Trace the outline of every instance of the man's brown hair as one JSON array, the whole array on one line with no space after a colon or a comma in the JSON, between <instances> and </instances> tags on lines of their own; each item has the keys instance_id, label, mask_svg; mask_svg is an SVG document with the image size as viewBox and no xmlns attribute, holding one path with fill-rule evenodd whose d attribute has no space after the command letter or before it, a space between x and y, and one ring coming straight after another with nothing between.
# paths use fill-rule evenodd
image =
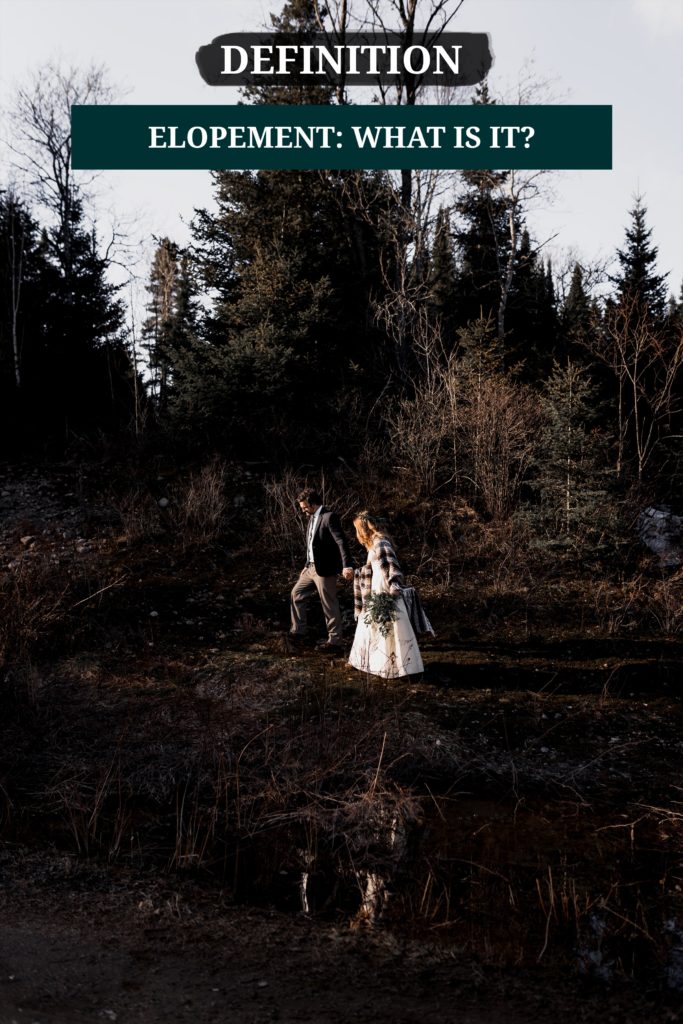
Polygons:
<instances>
[{"instance_id":1,"label":"man's brown hair","mask_svg":"<svg viewBox=\"0 0 683 1024\"><path fill-rule=\"evenodd\" d=\"M297 503L304 502L311 505L322 505L322 497L315 489L304 489L297 495Z\"/></svg>"}]
</instances>

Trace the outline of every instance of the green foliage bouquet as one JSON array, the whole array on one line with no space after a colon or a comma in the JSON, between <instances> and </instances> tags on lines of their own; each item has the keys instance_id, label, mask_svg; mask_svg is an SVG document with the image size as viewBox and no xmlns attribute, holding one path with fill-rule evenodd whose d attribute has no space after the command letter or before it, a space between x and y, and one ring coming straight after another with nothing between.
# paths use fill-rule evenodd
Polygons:
<instances>
[{"instance_id":1,"label":"green foliage bouquet","mask_svg":"<svg viewBox=\"0 0 683 1024\"><path fill-rule=\"evenodd\" d=\"M398 617L395 598L387 593L372 593L367 596L366 603L364 621L366 625L377 625L380 635L386 638L390 630L391 625Z\"/></svg>"}]
</instances>

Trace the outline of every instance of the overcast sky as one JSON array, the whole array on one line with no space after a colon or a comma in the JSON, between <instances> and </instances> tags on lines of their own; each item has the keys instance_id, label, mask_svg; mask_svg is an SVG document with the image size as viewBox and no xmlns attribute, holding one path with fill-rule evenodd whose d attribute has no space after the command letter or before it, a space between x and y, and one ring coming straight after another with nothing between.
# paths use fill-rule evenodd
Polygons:
<instances>
[{"instance_id":1,"label":"overcast sky","mask_svg":"<svg viewBox=\"0 0 683 1024\"><path fill-rule=\"evenodd\" d=\"M554 176L555 201L534 212L529 223L538 241L555 236L548 249L557 261L571 247L586 261L610 255L622 244L634 193L643 193L659 254L659 272L670 271L669 286L678 294L683 276L683 134L680 117L683 106L683 4L678 0L466 0L451 29L489 32L494 54L492 90L512 90L526 62L533 59L536 76L551 81L552 102L614 105L614 170L567 172ZM0 0L0 107L6 109L18 82L52 58L83 67L92 62L107 64L111 81L121 92L121 102L143 104L194 104L235 102L236 89L205 86L194 64L196 48L224 32L258 30L267 24L268 12L283 5L261 0ZM106 172L101 183L110 193L102 202L114 206L122 220L135 219L137 230L185 243L193 207L211 204L209 172L169 171Z\"/></svg>"}]
</instances>

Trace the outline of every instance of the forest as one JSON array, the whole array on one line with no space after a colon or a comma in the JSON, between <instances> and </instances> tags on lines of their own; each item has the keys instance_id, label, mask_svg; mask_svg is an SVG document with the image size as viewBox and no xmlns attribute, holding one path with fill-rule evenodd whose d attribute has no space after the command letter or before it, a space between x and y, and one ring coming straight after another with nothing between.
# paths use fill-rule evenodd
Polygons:
<instances>
[{"instance_id":1,"label":"forest","mask_svg":"<svg viewBox=\"0 0 683 1024\"><path fill-rule=\"evenodd\" d=\"M531 227L536 203L551 203L551 171L211 171L213 204L194 211L188 245L156 236L141 313L120 280L126 239L107 243L98 228L91 182L70 169L70 104L110 100L106 70L54 68L18 93L11 121L16 174L0 187L0 884L17 950L23 921L62 921L67 893L78 891L81 917L68 920L78 949L98 915L122 944L138 925L166 980L130 968L157 1008L130 1020L223 1020L197 980L177 984L168 956L190 956L206 993L213 984L196 952L210 930L242 948L242 964L264 993L235 996L235 1021L266 1020L271 998L286 1021L367 1019L448 1021L453 998L479 1021L676 1020L683 979L680 685L683 648L683 292L661 267L645 195L635 194L613 259L551 258ZM437 634L424 642L424 675L378 681L322 654L290 650L289 593L304 558L305 528L296 497L305 487L319 489L353 538L352 518L363 507L387 516L408 579L418 587ZM271 27L288 38L343 37L347 5L287 0ZM343 80L327 87L294 78L291 84L248 86L243 103L350 103ZM450 0L391 0L405 41L428 14L438 38L455 6ZM22 1004L66 1023L72 996L44 979L31 985L26 966ZM380 90L380 103L423 103L419 77L406 69L399 86ZM304 964L321 1008L309 1017L293 985ZM500 103L492 76L468 92L468 103ZM295 942L300 960L266 964L261 951ZM339 583L346 633L353 633L352 593ZM110 1003L135 1012L108 970ZM348 1006L332 1009L315 963ZM372 968L353 998L359 950ZM18 1006L0 989L0 1011ZM180 992L191 992L195 1009L181 1007Z\"/></svg>"}]
</instances>

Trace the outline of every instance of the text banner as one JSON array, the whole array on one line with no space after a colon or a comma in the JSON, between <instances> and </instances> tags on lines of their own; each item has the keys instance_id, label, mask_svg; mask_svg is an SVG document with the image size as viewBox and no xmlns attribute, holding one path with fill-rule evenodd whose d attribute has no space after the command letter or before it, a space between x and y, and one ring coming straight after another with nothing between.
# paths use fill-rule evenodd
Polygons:
<instances>
[{"instance_id":1,"label":"text banner","mask_svg":"<svg viewBox=\"0 0 683 1024\"><path fill-rule=\"evenodd\" d=\"M610 169L612 165L612 107L594 105L502 106L492 105L395 107L374 105L340 106L234 105L187 106L81 105L72 107L72 166L76 169L269 169Z\"/></svg>"}]
</instances>

